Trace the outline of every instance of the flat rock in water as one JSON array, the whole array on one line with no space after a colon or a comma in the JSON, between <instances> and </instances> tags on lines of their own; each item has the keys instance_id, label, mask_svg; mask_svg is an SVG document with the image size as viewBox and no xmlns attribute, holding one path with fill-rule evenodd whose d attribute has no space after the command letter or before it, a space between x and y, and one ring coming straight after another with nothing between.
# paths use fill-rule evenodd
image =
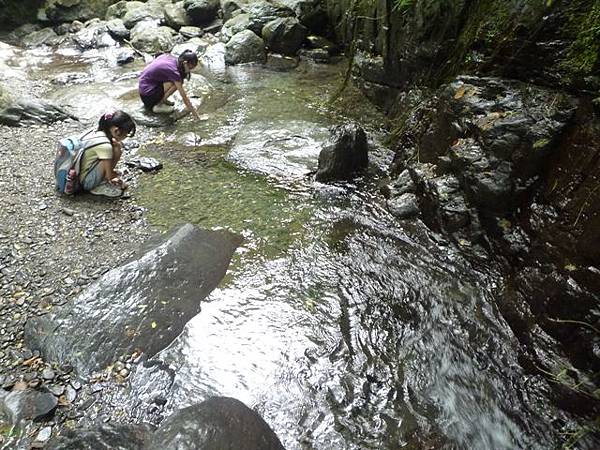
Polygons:
<instances>
[{"instance_id":1,"label":"flat rock in water","mask_svg":"<svg viewBox=\"0 0 600 450\"><path fill-rule=\"evenodd\" d=\"M55 396L47 392L42 392L30 389L24 390L15 390L8 393L0 404L0 409L5 413L8 418L9 422L15 425L24 419L28 419L35 420L43 417L49 414L57 407L58 401Z\"/></svg>"},{"instance_id":2,"label":"flat rock in water","mask_svg":"<svg viewBox=\"0 0 600 450\"><path fill-rule=\"evenodd\" d=\"M44 360L72 364L83 377L104 368L116 361L120 356L130 354L138 348L150 357L166 347L179 335L186 323L200 311L200 303L218 284L225 274L233 253L241 241L240 237L224 231L206 231L187 223L146 243L136 257L103 275L73 301L47 315L30 319L26 325L25 339L29 348L39 350Z\"/></svg>"}]
</instances>

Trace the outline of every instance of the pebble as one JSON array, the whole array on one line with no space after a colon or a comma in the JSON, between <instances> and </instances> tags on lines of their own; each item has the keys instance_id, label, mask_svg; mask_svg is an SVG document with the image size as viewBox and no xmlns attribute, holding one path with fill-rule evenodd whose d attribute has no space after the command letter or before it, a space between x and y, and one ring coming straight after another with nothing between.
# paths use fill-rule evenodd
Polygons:
<instances>
[{"instance_id":1,"label":"pebble","mask_svg":"<svg viewBox=\"0 0 600 450\"><path fill-rule=\"evenodd\" d=\"M70 402L73 402L75 399L77 395L77 391L72 387L71 386L67 386L65 390L65 395L66 399Z\"/></svg>"},{"instance_id":2,"label":"pebble","mask_svg":"<svg viewBox=\"0 0 600 450\"><path fill-rule=\"evenodd\" d=\"M119 371L119 375L124 378L126 378L129 374L130 373L128 369L124 368L123 369Z\"/></svg>"},{"instance_id":3,"label":"pebble","mask_svg":"<svg viewBox=\"0 0 600 450\"><path fill-rule=\"evenodd\" d=\"M56 375L54 371L50 368L45 368L42 373L42 378L45 380L52 380L54 379Z\"/></svg>"},{"instance_id":4,"label":"pebble","mask_svg":"<svg viewBox=\"0 0 600 450\"><path fill-rule=\"evenodd\" d=\"M63 214L64 214L68 216L72 216L76 213L75 212L73 209L67 208L62 208L61 210Z\"/></svg>"},{"instance_id":5,"label":"pebble","mask_svg":"<svg viewBox=\"0 0 600 450\"><path fill-rule=\"evenodd\" d=\"M47 441L50 437L52 432L52 427L45 427L41 429L36 437L36 441L43 442Z\"/></svg>"},{"instance_id":6,"label":"pebble","mask_svg":"<svg viewBox=\"0 0 600 450\"><path fill-rule=\"evenodd\" d=\"M53 395L58 396L62 395L65 391L65 386L59 385L51 385L47 387L49 388L48 389Z\"/></svg>"}]
</instances>

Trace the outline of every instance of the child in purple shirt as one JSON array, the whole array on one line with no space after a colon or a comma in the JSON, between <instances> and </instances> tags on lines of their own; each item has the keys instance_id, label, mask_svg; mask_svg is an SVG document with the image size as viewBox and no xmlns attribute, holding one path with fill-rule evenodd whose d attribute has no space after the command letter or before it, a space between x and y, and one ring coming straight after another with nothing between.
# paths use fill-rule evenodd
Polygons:
<instances>
[{"instance_id":1,"label":"child in purple shirt","mask_svg":"<svg viewBox=\"0 0 600 450\"><path fill-rule=\"evenodd\" d=\"M167 100L177 89L180 94L186 107L186 112L191 112L198 119L199 115L191 103L183 87L183 79L190 79L190 73L198 65L198 57L192 50L185 50L178 58L169 54L164 54L159 56L144 68L139 79L139 91L142 101L146 107L156 113L169 113L173 112L173 103Z\"/></svg>"}]
</instances>

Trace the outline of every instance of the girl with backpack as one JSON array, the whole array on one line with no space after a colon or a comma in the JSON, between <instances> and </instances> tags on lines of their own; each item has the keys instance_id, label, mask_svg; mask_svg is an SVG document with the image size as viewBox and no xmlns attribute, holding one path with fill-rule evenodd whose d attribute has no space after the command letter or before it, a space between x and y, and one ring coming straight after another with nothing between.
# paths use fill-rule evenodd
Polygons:
<instances>
[{"instance_id":1,"label":"girl with backpack","mask_svg":"<svg viewBox=\"0 0 600 450\"><path fill-rule=\"evenodd\" d=\"M159 56L146 66L142 72L139 79L139 93L142 101L146 107L156 113L170 113L174 111L173 103L167 99L176 91L179 92L186 107L186 112L192 112L195 118L199 120L199 115L191 103L183 86L183 80L190 80L191 72L198 64L198 58L195 52L187 49L177 57L170 54L163 54Z\"/></svg>"},{"instance_id":2,"label":"girl with backpack","mask_svg":"<svg viewBox=\"0 0 600 450\"><path fill-rule=\"evenodd\" d=\"M109 197L120 197L127 186L115 170L116 165L120 158L122 153L121 141L127 137L135 135L136 125L130 115L122 111L118 110L103 114L99 120L97 130L90 131L83 135L81 140L85 142L86 149L82 157L80 175L80 181L82 189L96 195L101 195Z\"/></svg>"}]
</instances>

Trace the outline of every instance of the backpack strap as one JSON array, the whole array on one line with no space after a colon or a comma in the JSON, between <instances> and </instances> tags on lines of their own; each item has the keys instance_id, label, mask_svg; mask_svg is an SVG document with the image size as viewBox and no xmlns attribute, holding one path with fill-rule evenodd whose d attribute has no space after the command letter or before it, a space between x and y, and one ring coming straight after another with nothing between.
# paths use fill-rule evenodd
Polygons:
<instances>
[{"instance_id":1,"label":"backpack strap","mask_svg":"<svg viewBox=\"0 0 600 450\"><path fill-rule=\"evenodd\" d=\"M105 136L93 136L86 139L84 138L96 131L92 129L81 135L80 139L83 144L83 148L79 160L79 164L82 163L85 152L90 149L104 144L112 145L108 138ZM97 167L100 161L98 158L97 160L93 162L82 177L80 177L82 182L87 177L89 173ZM89 142L95 140L97 142Z\"/></svg>"}]
</instances>

